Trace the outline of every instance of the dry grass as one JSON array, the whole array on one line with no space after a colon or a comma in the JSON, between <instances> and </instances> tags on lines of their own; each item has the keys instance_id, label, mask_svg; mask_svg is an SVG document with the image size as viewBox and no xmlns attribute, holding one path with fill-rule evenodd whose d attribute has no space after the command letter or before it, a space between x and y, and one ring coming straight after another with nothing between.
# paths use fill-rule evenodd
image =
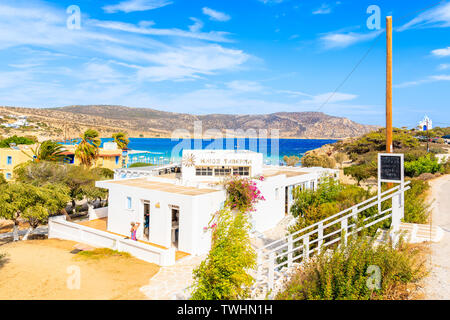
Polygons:
<instances>
[{"instance_id":1,"label":"dry grass","mask_svg":"<svg viewBox=\"0 0 450 320\"><path fill-rule=\"evenodd\" d=\"M0 252L8 255L0 270L0 299L14 300L25 299L29 300L40 299L60 300L81 299L89 300L94 299L106 300L117 299L146 299L145 295L138 290L143 286L148 285L149 281L159 270L159 266L139 260L129 255L100 249L95 250L91 253L75 254L71 253L74 248L75 242L56 239L21 241L0 246ZM69 267L79 267L81 283L80 289L70 290L67 285L71 274Z\"/></svg>"}]
</instances>

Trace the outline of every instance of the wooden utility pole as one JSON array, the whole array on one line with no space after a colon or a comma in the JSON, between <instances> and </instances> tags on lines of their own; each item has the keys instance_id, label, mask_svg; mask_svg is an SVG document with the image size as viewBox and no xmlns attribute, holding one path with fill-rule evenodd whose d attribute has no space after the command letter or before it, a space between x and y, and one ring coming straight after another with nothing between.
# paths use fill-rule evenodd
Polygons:
<instances>
[{"instance_id":1,"label":"wooden utility pole","mask_svg":"<svg viewBox=\"0 0 450 320\"><path fill-rule=\"evenodd\" d=\"M392 17L388 16L386 19L386 47L387 51L386 62L386 153L393 153L393 147L392 136L393 138L392 129Z\"/></svg>"}]
</instances>

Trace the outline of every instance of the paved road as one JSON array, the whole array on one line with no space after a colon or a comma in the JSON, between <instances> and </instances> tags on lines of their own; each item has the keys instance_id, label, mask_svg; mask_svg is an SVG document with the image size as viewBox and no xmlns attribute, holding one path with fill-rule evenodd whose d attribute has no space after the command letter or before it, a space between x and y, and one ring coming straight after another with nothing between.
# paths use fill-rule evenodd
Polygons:
<instances>
[{"instance_id":1,"label":"paved road","mask_svg":"<svg viewBox=\"0 0 450 320\"><path fill-rule=\"evenodd\" d=\"M444 231L444 238L438 243L433 243L431 246L431 273L426 282L425 290L427 299L450 299L450 175L446 175L436 180L431 182L432 190L432 198L434 202L432 206L433 213L432 218L432 224L441 227Z\"/></svg>"}]
</instances>

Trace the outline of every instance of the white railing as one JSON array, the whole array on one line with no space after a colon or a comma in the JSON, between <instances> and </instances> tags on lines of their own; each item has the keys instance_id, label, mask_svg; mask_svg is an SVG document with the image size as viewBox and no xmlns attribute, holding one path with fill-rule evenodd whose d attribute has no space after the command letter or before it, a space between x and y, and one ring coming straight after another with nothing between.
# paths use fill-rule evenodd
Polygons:
<instances>
[{"instance_id":1,"label":"white railing","mask_svg":"<svg viewBox=\"0 0 450 320\"><path fill-rule=\"evenodd\" d=\"M56 238L75 241L87 244L96 247L109 248L115 250L129 253L139 259L162 266L169 266L175 264L175 249L171 248L165 249L128 239L124 239L124 237L71 222L66 221L65 216L49 217L48 228L48 238Z\"/></svg>"},{"instance_id":2,"label":"white railing","mask_svg":"<svg viewBox=\"0 0 450 320\"><path fill-rule=\"evenodd\" d=\"M305 228L297 231L258 249L257 282L263 283L267 282L268 288L273 290L274 284L274 276L276 271L284 267L291 267L294 262L299 263L308 259L313 253L318 253L325 248L341 241L345 244L349 236L389 218L392 218L391 227L391 236L393 243L397 243L400 223L404 215L404 206L403 202L404 192L410 188L407 183L395 187L381 193L380 197L376 196L362 202ZM390 208L380 211L381 205L378 205L390 199L392 203ZM376 213L366 217L362 213L371 208L376 208Z\"/></svg>"}]
</instances>

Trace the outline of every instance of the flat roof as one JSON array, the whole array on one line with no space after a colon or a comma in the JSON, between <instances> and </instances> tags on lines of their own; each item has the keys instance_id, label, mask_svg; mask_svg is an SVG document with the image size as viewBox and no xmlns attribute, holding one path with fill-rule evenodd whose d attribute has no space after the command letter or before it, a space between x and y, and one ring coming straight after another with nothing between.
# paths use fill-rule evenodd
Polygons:
<instances>
[{"instance_id":1,"label":"flat roof","mask_svg":"<svg viewBox=\"0 0 450 320\"><path fill-rule=\"evenodd\" d=\"M108 183L132 187L135 187L144 189L161 191L163 192L179 194L193 196L206 194L211 193L217 192L220 190L211 189L190 187L186 186L176 185L169 183L162 182L156 181L150 181L145 178L137 178L135 179L130 179L120 180L108 181Z\"/></svg>"}]
</instances>

